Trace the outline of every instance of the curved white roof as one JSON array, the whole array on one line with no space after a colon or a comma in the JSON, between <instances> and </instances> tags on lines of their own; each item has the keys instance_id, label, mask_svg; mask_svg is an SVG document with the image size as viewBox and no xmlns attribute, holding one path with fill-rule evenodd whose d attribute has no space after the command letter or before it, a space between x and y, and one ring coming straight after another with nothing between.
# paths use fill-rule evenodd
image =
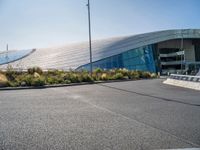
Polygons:
<instances>
[{"instance_id":1,"label":"curved white roof","mask_svg":"<svg viewBox=\"0 0 200 150\"><path fill-rule=\"evenodd\" d=\"M85 64L89 64L89 51L88 42L79 43L60 47L49 48L37 49L29 55L21 59L14 62L10 63L14 68L19 68L26 69L34 66L38 66L44 69L75 69ZM131 36L112 38L100 40L96 40L92 42L92 47L93 61L95 61L108 57L119 54L125 51L129 50L143 46L160 42L173 39L188 38L200 38L200 29L185 29L181 30L170 30L154 32L142 34ZM5 68L7 65L0 65L0 68Z\"/></svg>"}]
</instances>

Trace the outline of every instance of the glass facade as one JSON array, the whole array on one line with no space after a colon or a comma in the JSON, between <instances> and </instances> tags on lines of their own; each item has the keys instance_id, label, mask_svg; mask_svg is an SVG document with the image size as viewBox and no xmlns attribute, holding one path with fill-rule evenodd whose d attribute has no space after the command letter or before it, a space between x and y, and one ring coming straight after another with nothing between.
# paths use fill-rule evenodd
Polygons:
<instances>
[{"instance_id":1,"label":"glass facade","mask_svg":"<svg viewBox=\"0 0 200 150\"><path fill-rule=\"evenodd\" d=\"M127 51L117 55L110 57L94 62L93 63L93 68L109 69L118 68L125 68L131 70L140 70L145 71L156 72L156 69L154 59L154 54L155 46L153 45L149 45L130 50ZM83 69L89 70L89 63L78 68L78 70Z\"/></svg>"},{"instance_id":2,"label":"glass facade","mask_svg":"<svg viewBox=\"0 0 200 150\"><path fill-rule=\"evenodd\" d=\"M0 65L15 61L24 57L31 53L33 50L31 49L32 50L27 50L13 51L4 52L0 53Z\"/></svg>"},{"instance_id":3,"label":"glass facade","mask_svg":"<svg viewBox=\"0 0 200 150\"><path fill-rule=\"evenodd\" d=\"M195 59L196 61L200 61L200 45L195 45Z\"/></svg>"}]
</instances>

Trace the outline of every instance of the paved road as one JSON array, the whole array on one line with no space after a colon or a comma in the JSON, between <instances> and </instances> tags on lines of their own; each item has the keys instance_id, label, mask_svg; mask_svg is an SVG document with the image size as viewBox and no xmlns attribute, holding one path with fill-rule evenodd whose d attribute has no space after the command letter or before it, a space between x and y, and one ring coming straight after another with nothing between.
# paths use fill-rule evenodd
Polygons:
<instances>
[{"instance_id":1,"label":"paved road","mask_svg":"<svg viewBox=\"0 0 200 150\"><path fill-rule=\"evenodd\" d=\"M83 150L106 149L150 149L173 148L183 148L200 147L200 92L191 90L162 84L162 79L147 80L111 83L68 87L40 89L9 91L0 91L0 150L9 149L13 150L32 149L79 149Z\"/></svg>"}]
</instances>

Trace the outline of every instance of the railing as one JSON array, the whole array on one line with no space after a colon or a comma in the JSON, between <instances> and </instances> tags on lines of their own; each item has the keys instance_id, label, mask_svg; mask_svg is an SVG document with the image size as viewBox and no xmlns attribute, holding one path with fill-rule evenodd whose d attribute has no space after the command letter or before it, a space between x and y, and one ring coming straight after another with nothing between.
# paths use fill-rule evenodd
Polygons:
<instances>
[{"instance_id":1,"label":"railing","mask_svg":"<svg viewBox=\"0 0 200 150\"><path fill-rule=\"evenodd\" d=\"M181 61L173 61L165 62L161 62L161 65L174 65L184 63L185 65L185 62L180 60Z\"/></svg>"},{"instance_id":2,"label":"railing","mask_svg":"<svg viewBox=\"0 0 200 150\"><path fill-rule=\"evenodd\" d=\"M169 78L171 79L180 80L194 82L200 82L200 76L193 76L185 75L171 74Z\"/></svg>"},{"instance_id":3,"label":"railing","mask_svg":"<svg viewBox=\"0 0 200 150\"><path fill-rule=\"evenodd\" d=\"M173 57L177 56L184 55L184 51L179 51L177 52L165 54L160 54L160 57Z\"/></svg>"}]
</instances>

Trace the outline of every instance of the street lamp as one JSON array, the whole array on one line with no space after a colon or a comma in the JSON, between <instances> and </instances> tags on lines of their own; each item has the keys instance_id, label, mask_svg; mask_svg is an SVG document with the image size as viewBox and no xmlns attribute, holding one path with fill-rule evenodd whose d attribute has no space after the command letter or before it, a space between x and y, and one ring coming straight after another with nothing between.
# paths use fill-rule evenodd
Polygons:
<instances>
[{"instance_id":1,"label":"street lamp","mask_svg":"<svg viewBox=\"0 0 200 150\"><path fill-rule=\"evenodd\" d=\"M7 64L9 62L8 51L8 43L6 46L6 59L7 63L6 61Z\"/></svg>"},{"instance_id":2,"label":"street lamp","mask_svg":"<svg viewBox=\"0 0 200 150\"><path fill-rule=\"evenodd\" d=\"M88 18L89 32L89 45L90 59L90 73L92 77L92 69L93 71L92 64L92 49L91 36L91 27L90 14L90 0L88 0L88 5L87 3L88 11Z\"/></svg>"},{"instance_id":3,"label":"street lamp","mask_svg":"<svg viewBox=\"0 0 200 150\"><path fill-rule=\"evenodd\" d=\"M181 58L181 74L183 74L183 56L182 55L184 55L183 42L183 30L182 32L181 43L181 56L180 54Z\"/></svg>"}]
</instances>

